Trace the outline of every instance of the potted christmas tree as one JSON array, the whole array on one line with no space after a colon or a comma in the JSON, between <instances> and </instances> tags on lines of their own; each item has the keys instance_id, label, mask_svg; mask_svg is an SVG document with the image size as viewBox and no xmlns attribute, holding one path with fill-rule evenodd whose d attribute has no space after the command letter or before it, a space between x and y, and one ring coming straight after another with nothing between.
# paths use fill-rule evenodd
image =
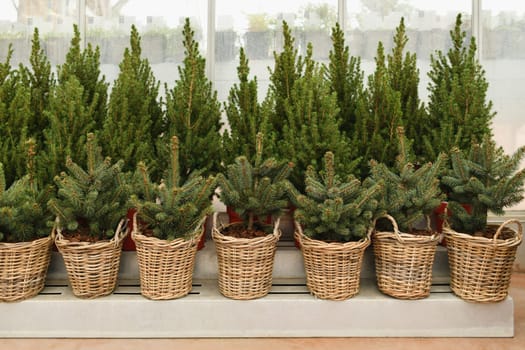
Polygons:
<instances>
[{"instance_id":1,"label":"potted christmas tree","mask_svg":"<svg viewBox=\"0 0 525 350\"><path fill-rule=\"evenodd\" d=\"M248 60L242 47L240 53L239 65L237 69L238 73L239 83L234 85L230 90L227 102L224 104L226 115L230 128L223 133L222 139L223 155L222 159L225 164L232 164L237 156L242 155L246 156L249 162L254 162L256 155L256 146L253 141L258 133L265 135L270 134L270 127L268 119L272 100L270 95L262 104L258 101L258 82L256 77L249 79L249 69ZM263 158L272 153L273 140L271 136L264 138L262 148L264 151ZM241 220L239 216L235 211L235 208L227 207L227 212L230 219L230 223Z\"/></svg>"},{"instance_id":2,"label":"potted christmas tree","mask_svg":"<svg viewBox=\"0 0 525 350\"><path fill-rule=\"evenodd\" d=\"M381 163L371 160L371 180L377 183L384 182L384 189L382 193L382 205L388 214L385 217L389 223L382 218L378 220L372 239L375 257L377 283L380 290L387 295L402 299L419 299L429 296L432 279L432 268L437 245L441 236L431 229L430 215L441 200L441 193L439 177L447 156L442 153L434 163L427 163L417 168L412 162L414 156L402 127L399 127L397 133L399 154L396 161L396 166L392 169ZM417 227L426 220L426 227Z\"/></svg>"},{"instance_id":3,"label":"potted christmas tree","mask_svg":"<svg viewBox=\"0 0 525 350\"><path fill-rule=\"evenodd\" d=\"M295 212L296 226L295 238L299 241L304 260L307 279L307 285L311 293L319 298L333 300L345 300L359 293L359 281L363 255L366 248L370 243L370 237L375 220L380 214L379 200L383 185L379 183L373 183L368 180L361 182L350 174L345 182L336 174L334 154L328 151L325 155L323 169L319 175L313 166L309 166L305 178L306 193L302 194L293 187L289 187L290 196L293 203L298 208Z\"/></svg>"},{"instance_id":4,"label":"potted christmas tree","mask_svg":"<svg viewBox=\"0 0 525 350\"><path fill-rule=\"evenodd\" d=\"M473 144L469 152L462 152L457 146L451 150L451 168L441 180L447 191L449 199L448 206L450 210L449 225L445 224L444 231L446 237L451 274L451 288L455 294L467 301L484 302L493 302L502 300L507 296L511 273L516 251L522 240L522 226L518 220L508 220L498 227L487 226L488 211L501 215L506 207L519 203L523 198L525 175L525 169L518 170L521 161L525 155L525 146L520 148L511 156L506 155L501 147L497 147L489 135L485 135L482 144ZM508 226L513 223L517 225L516 229Z\"/></svg>"},{"instance_id":5,"label":"potted christmas tree","mask_svg":"<svg viewBox=\"0 0 525 350\"><path fill-rule=\"evenodd\" d=\"M47 202L54 192L52 186L42 187L36 175L35 158L35 140L29 140L27 150L27 174L6 189L5 180L2 163L0 163L0 301L17 301L36 296L44 287L45 281L50 260L51 247L53 240L48 223L52 218L52 214L47 208Z\"/></svg>"},{"instance_id":6,"label":"potted christmas tree","mask_svg":"<svg viewBox=\"0 0 525 350\"><path fill-rule=\"evenodd\" d=\"M291 173L292 163L280 165L275 159L271 158L263 161L262 156L262 134L258 134L255 160L253 166L245 156L239 156L233 164L228 165L226 173L217 175L217 182L220 188L220 198L227 205L235 208L243 221L219 228L214 217L214 225L212 236L216 246L219 269L219 290L224 296L234 299L252 299L265 296L271 288L274 256L277 242L281 234L279 228L279 218L275 221L273 229L259 222L268 215L279 216L283 208L287 206L286 191L286 178Z\"/></svg>"},{"instance_id":7,"label":"potted christmas tree","mask_svg":"<svg viewBox=\"0 0 525 350\"><path fill-rule=\"evenodd\" d=\"M205 228L203 224L207 215L211 213L211 204L210 197L214 191L215 178L211 177L205 178L196 174L191 175L184 184L180 184L178 156L179 147L177 137L173 136L171 146L171 156L165 179L160 184L151 181L147 167L143 162L139 162L137 169L137 189L140 193L132 196L131 201L137 212L134 221L132 236L137 248L142 295L151 299L172 299L184 296L190 292L192 285L192 277L197 247Z\"/></svg>"},{"instance_id":8,"label":"potted christmas tree","mask_svg":"<svg viewBox=\"0 0 525 350\"><path fill-rule=\"evenodd\" d=\"M87 156L87 166L85 170L68 157L66 161L67 172L63 172L54 178L58 188L58 197L51 199L48 203L49 208L57 216L56 235L55 243L64 260L73 292L77 297L92 298L110 294L115 288L119 266L121 249L123 240L127 233L122 219L126 214L129 191L122 172L123 160L113 163L109 157L103 160L94 135L90 132L87 136L86 150Z\"/></svg>"}]
</instances>

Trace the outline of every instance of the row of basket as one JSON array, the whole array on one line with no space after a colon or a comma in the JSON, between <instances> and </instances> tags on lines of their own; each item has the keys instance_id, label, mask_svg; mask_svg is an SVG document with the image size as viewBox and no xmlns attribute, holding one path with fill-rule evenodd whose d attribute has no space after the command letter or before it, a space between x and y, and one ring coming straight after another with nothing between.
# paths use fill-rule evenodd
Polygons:
<instances>
[{"instance_id":1,"label":"row of basket","mask_svg":"<svg viewBox=\"0 0 525 350\"><path fill-rule=\"evenodd\" d=\"M429 296L432 278L432 266L440 235L420 236L400 233L394 220L390 216L394 229L391 233L370 230L369 236L357 242L329 243L311 239L303 235L300 225L296 224L296 237L303 255L308 288L313 295L321 299L342 300L350 298L359 292L361 268L365 249L373 242L378 287L383 293L401 299L419 299ZM50 259L51 246L54 240L63 257L73 293L81 298L94 298L112 293L116 285L123 238L129 233L121 223L114 238L110 241L97 243L69 242L58 232L36 241L14 245L0 244L0 301L15 301L32 297L43 289ZM492 302L503 300L507 295L516 250L522 240L522 226L518 220L509 220L501 225L493 239L474 237L453 231L449 228L444 228L449 258L452 291L465 301ZM253 299L265 296L271 288L273 265L277 242L280 238L279 221L275 222L273 232L264 237L253 239L234 238L222 234L221 229L214 220L212 235L217 250L219 291L226 297L234 299ZM132 237L136 245L140 276L141 294L148 298L157 300L183 297L191 291L194 266L198 243L204 230L190 240L165 241L143 235L135 223L133 227ZM499 239L504 230L509 238Z\"/></svg>"}]
</instances>

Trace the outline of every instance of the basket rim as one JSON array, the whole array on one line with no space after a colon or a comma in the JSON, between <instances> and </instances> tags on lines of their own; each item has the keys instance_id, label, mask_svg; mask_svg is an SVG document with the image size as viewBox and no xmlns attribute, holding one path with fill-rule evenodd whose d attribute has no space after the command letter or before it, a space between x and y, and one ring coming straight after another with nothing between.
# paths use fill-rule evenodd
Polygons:
<instances>
[{"instance_id":1,"label":"basket rim","mask_svg":"<svg viewBox=\"0 0 525 350\"><path fill-rule=\"evenodd\" d=\"M46 241L52 242L54 238L53 234L49 234L49 235L35 239L30 241L14 242L0 242L0 250L6 249L10 249L25 248L28 246L35 245L39 245L45 242Z\"/></svg>"},{"instance_id":2,"label":"basket rim","mask_svg":"<svg viewBox=\"0 0 525 350\"><path fill-rule=\"evenodd\" d=\"M430 236L424 235L419 235L400 231L395 218L388 214L381 216L381 218L386 218L391 222L394 229L393 231L385 231L383 230L379 231L374 228L372 236L375 240L389 240L393 239L402 244L407 243L418 244L429 243L431 244L438 243L442 237L442 235L436 231L431 229L429 224L430 220L427 215L427 230L432 233Z\"/></svg>"},{"instance_id":3,"label":"basket rim","mask_svg":"<svg viewBox=\"0 0 525 350\"><path fill-rule=\"evenodd\" d=\"M109 245L113 245L116 247L122 244L124 238L128 235L129 231L129 226L126 219L122 219L119 223L115 235L111 239L107 240L102 240L94 242L75 242L69 240L63 236L61 228L57 224L53 228L53 234L55 234L55 244L59 247L66 247L69 249L83 249L88 248L101 247Z\"/></svg>"},{"instance_id":4,"label":"basket rim","mask_svg":"<svg viewBox=\"0 0 525 350\"><path fill-rule=\"evenodd\" d=\"M443 226L443 233L450 238L454 239L463 240L471 244L488 245L492 245L496 247L510 247L521 244L523 236L523 229L520 221L515 219L511 219L499 225L498 231L495 235L494 238L490 238L474 236L470 234L456 231L449 226ZM513 237L505 239L500 239L498 236L498 232L504 228L505 227L515 233ZM506 226L512 223L517 224L518 228L517 230L511 227Z\"/></svg>"},{"instance_id":5,"label":"basket rim","mask_svg":"<svg viewBox=\"0 0 525 350\"><path fill-rule=\"evenodd\" d=\"M363 244L367 246L371 243L371 235L373 230L373 226L370 227L366 236L357 241L339 242L329 242L308 237L303 232L301 224L296 220L294 220L294 226L295 228L294 233L294 237L299 240L299 242L302 246L303 241L308 243L311 245L319 245L324 244L328 247L344 249L349 249L349 247L354 248Z\"/></svg>"}]
</instances>

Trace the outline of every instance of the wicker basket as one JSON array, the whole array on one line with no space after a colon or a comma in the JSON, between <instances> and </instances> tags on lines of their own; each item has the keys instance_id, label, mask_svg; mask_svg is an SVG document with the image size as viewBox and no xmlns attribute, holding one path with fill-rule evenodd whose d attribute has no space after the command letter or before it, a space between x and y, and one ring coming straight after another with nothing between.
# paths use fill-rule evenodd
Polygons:
<instances>
[{"instance_id":1,"label":"wicker basket","mask_svg":"<svg viewBox=\"0 0 525 350\"><path fill-rule=\"evenodd\" d=\"M251 239L230 237L222 234L217 226L216 212L213 221L212 237L215 243L217 253L218 265L218 275L219 291L225 296L232 299L243 300L255 299L267 295L271 288L272 284L272 276L276 244L282 234L279 228L279 218L274 224L274 232L265 236Z\"/></svg>"},{"instance_id":2,"label":"wicker basket","mask_svg":"<svg viewBox=\"0 0 525 350\"><path fill-rule=\"evenodd\" d=\"M384 216L393 224L394 232L374 232L372 237L373 249L375 257L376 277L379 290L385 294L400 299L421 299L429 296L432 280L432 269L437 245L440 239L440 235L435 233L430 236L422 236L405 233L401 233L394 218L388 215Z\"/></svg>"},{"instance_id":3,"label":"wicker basket","mask_svg":"<svg viewBox=\"0 0 525 350\"><path fill-rule=\"evenodd\" d=\"M496 302L505 299L508 293L513 264L515 259L517 247L521 244L523 233L522 224L517 220L508 220L498 227L493 239L472 236L464 233L458 233L446 225L443 230L446 236L451 279L451 289L459 297L467 301L483 303ZM498 238L504 230L513 236L504 240ZM517 225L517 230L506 226L513 224Z\"/></svg>"},{"instance_id":4,"label":"wicker basket","mask_svg":"<svg viewBox=\"0 0 525 350\"><path fill-rule=\"evenodd\" d=\"M122 245L124 239L128 232L124 227L124 219L119 224L114 237L108 241L102 241L94 243L88 242L71 242L64 237L58 228L55 243L63 258L73 292L75 296L83 298L94 298L110 294L116 288L117 277L119 268Z\"/></svg>"},{"instance_id":5,"label":"wicker basket","mask_svg":"<svg viewBox=\"0 0 525 350\"><path fill-rule=\"evenodd\" d=\"M360 283L360 278L363 256L366 249L370 244L370 238L368 236L356 242L336 243L330 243L306 237L303 233L300 224L296 223L295 237L300 246L303 256L308 288L313 295L321 299L334 300L345 300L354 296L359 293Z\"/></svg>"},{"instance_id":6,"label":"wicker basket","mask_svg":"<svg viewBox=\"0 0 525 350\"><path fill-rule=\"evenodd\" d=\"M44 287L51 254L51 247L54 237L52 235L29 242L9 243L0 243L0 301L9 302L18 301L33 297L39 293Z\"/></svg>"},{"instance_id":7,"label":"wicker basket","mask_svg":"<svg viewBox=\"0 0 525 350\"><path fill-rule=\"evenodd\" d=\"M136 223L136 216L135 214L132 236L136 246L137 256L139 267L141 291L142 295L150 299L157 300L163 300L179 298L187 295L192 290L192 280L196 254L198 245L205 229L203 225L198 226L202 228L199 234L194 236L189 240L185 240L181 238L169 241L143 235L140 231L140 227Z\"/></svg>"}]
</instances>

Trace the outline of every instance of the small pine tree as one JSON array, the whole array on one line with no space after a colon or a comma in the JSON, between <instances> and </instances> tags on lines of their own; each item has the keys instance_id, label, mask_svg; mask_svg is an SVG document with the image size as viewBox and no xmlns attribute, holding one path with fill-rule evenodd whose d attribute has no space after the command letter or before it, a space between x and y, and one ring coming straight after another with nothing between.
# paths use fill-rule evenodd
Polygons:
<instances>
[{"instance_id":1,"label":"small pine tree","mask_svg":"<svg viewBox=\"0 0 525 350\"><path fill-rule=\"evenodd\" d=\"M0 64L0 162L4 164L4 173L6 185L9 187L16 179L19 179L26 174L26 142L29 138L28 129L31 118L31 98L30 89L23 81L18 71L12 69L10 62L13 51L11 45L8 50L8 54L5 62Z\"/></svg>"},{"instance_id":2,"label":"small pine tree","mask_svg":"<svg viewBox=\"0 0 525 350\"><path fill-rule=\"evenodd\" d=\"M30 112L28 123L28 136L35 138L38 148L43 149L44 137L43 132L48 126L48 119L45 113L49 106L49 100L53 90L54 85L56 84L54 74L51 69L50 60L46 57L44 49L40 45L39 31L35 27L32 42L32 47L30 60L31 69L24 66L20 65L19 70L23 84L30 89Z\"/></svg>"},{"instance_id":3,"label":"small pine tree","mask_svg":"<svg viewBox=\"0 0 525 350\"><path fill-rule=\"evenodd\" d=\"M66 81L61 81L54 89L49 102L49 108L45 113L49 120L49 127L44 130L45 142L45 149L41 156L41 162L48 165L41 169L44 183L52 183L55 176L65 170L65 166L67 157L74 159L77 164L85 169L87 158L84 147L87 133L96 131L96 118L94 114L96 111L97 101L93 100L91 105L85 104L83 87L74 75L70 75Z\"/></svg>"},{"instance_id":4,"label":"small pine tree","mask_svg":"<svg viewBox=\"0 0 525 350\"><path fill-rule=\"evenodd\" d=\"M473 142L478 143L482 141L485 134L491 134L490 124L495 114L492 110L492 102L487 101L487 95L488 83L485 77L485 72L476 57L476 40L472 37L468 46L466 40L466 32L461 29L462 22L460 13L457 15L455 27L450 33L452 45L446 55L439 51L431 57L431 69L428 74L430 81L428 88L430 93L428 106L430 134L425 135L425 153L427 159L434 159L436 154L440 152L447 152L454 146L468 152Z\"/></svg>"},{"instance_id":5,"label":"small pine tree","mask_svg":"<svg viewBox=\"0 0 525 350\"><path fill-rule=\"evenodd\" d=\"M171 240L178 238L190 239L200 232L200 227L204 218L212 212L210 198L215 188L215 179L211 177L206 178L194 174L189 177L188 181L181 185L180 180L178 157L179 145L177 137L173 136L171 142L171 154L169 166L167 170L168 177L160 184L152 182L145 163L139 161L136 174L138 178L139 189L144 199L140 199L136 194L131 197L131 201L137 210L138 218L145 224L147 228L152 230L154 236L160 239Z\"/></svg>"},{"instance_id":6,"label":"small pine tree","mask_svg":"<svg viewBox=\"0 0 525 350\"><path fill-rule=\"evenodd\" d=\"M200 54L194 31L191 28L189 19L187 17L183 31L185 56L182 67L179 66L179 78L172 89L168 90L166 85L166 110L167 128L170 136L177 136L180 143L180 173L181 179L184 183L193 171L201 170L206 175L215 173L221 169L221 137L220 132L221 124L221 106L217 96L217 92L213 90L211 81L206 77L205 66L205 58ZM169 157L168 147L163 147L163 152L161 156L161 162L166 164ZM164 144L169 145L170 137L164 137Z\"/></svg>"},{"instance_id":7,"label":"small pine tree","mask_svg":"<svg viewBox=\"0 0 525 350\"><path fill-rule=\"evenodd\" d=\"M312 49L310 44L305 59L305 71L303 76L297 79L291 90L289 98L285 100L285 116L282 141L279 146L280 158L292 161L296 165L291 177L291 182L298 188L302 190L304 182L304 175L308 166L312 165L317 171L321 168L323 163L322 156L329 149L338 155L338 161L335 165L338 174L351 174L357 163L353 158L347 137L340 130L340 122L337 118L338 112L336 93L331 93L329 85L324 77L324 71L311 59Z\"/></svg>"},{"instance_id":8,"label":"small pine tree","mask_svg":"<svg viewBox=\"0 0 525 350\"><path fill-rule=\"evenodd\" d=\"M331 92L335 92L337 96L337 102L339 109L339 113L338 117L341 121L341 130L349 136L353 135L357 118L357 104L360 97L364 93L363 72L361 69L361 58L350 55L349 47L345 45L344 32L338 24L332 30L331 38L333 46L329 54L329 63L327 71L327 78L330 84L330 88Z\"/></svg>"},{"instance_id":9,"label":"small pine tree","mask_svg":"<svg viewBox=\"0 0 525 350\"><path fill-rule=\"evenodd\" d=\"M2 163L0 163L0 241L5 242L22 242L29 241L49 235L51 231L51 227L47 223L52 220L52 215L47 207L47 203L55 191L52 186L42 186L36 175L35 157L36 153L34 140L29 139L26 145L26 175L16 181L6 189L6 185Z\"/></svg>"},{"instance_id":10,"label":"small pine tree","mask_svg":"<svg viewBox=\"0 0 525 350\"><path fill-rule=\"evenodd\" d=\"M377 183L384 182L384 190L382 194L382 205L388 214L392 216L396 221L400 230L404 232L412 233L415 224L419 221L428 217L439 204L442 199L439 177L446 159L445 153L441 153L434 163L426 163L417 169L411 161L414 156L402 127L399 127L397 132L398 136L398 155L395 168L391 169L384 164L371 161L371 180Z\"/></svg>"},{"instance_id":11,"label":"small pine tree","mask_svg":"<svg viewBox=\"0 0 525 350\"><path fill-rule=\"evenodd\" d=\"M80 44L81 40L80 36L80 32L77 25L74 25L74 33L69 50L67 54L65 63L57 68L58 84L63 85L67 83L72 75L77 78L83 88L83 95L81 101L92 109L91 113L95 125L94 130L100 130L107 113L108 84L105 80L105 76L101 77L100 64L100 52L99 47L93 48L89 42L86 49L81 50Z\"/></svg>"},{"instance_id":12,"label":"small pine tree","mask_svg":"<svg viewBox=\"0 0 525 350\"><path fill-rule=\"evenodd\" d=\"M397 28L393 39L394 45L391 53L387 57L387 70L391 87L400 93L401 111L402 115L401 117L406 133L407 138L411 141L413 150L416 157L416 161L425 161L423 158L423 150L424 142L421 136L429 132L428 123L428 117L424 106L419 97L418 87L419 85L419 70L417 67L416 53L405 52L406 45L408 41L404 19L402 17L400 23ZM432 160L426 159L427 162Z\"/></svg>"},{"instance_id":13,"label":"small pine tree","mask_svg":"<svg viewBox=\"0 0 525 350\"><path fill-rule=\"evenodd\" d=\"M256 77L249 79L249 63L243 48L240 48L240 54L239 65L237 69L239 82L232 87L225 105L225 110L230 128L230 130L223 133L223 147L224 153L222 161L227 164L231 164L238 155L245 155L250 162L254 162L256 153L254 140L259 132L265 135L270 135L268 118L269 112L268 99L261 105L258 101L258 82ZM266 154L270 153L271 147L273 142L270 137L265 137L263 148Z\"/></svg>"},{"instance_id":14,"label":"small pine tree","mask_svg":"<svg viewBox=\"0 0 525 350\"><path fill-rule=\"evenodd\" d=\"M462 152L458 147L454 147L451 152L451 159L452 167L447 175L443 176L441 181L448 191L451 227L457 231L472 234L485 231L487 224L487 215L489 210L498 215L504 214L504 208L518 203L524 199L524 193L525 169L519 169L520 164L525 155L525 146L521 147L511 156L506 155L501 147L497 147L489 135L485 136L482 144L473 144L468 153ZM468 211L464 206L465 204L471 207Z\"/></svg>"},{"instance_id":15,"label":"small pine tree","mask_svg":"<svg viewBox=\"0 0 525 350\"><path fill-rule=\"evenodd\" d=\"M86 170L82 168L68 156L66 163L67 172L63 172L54 178L58 188L58 197L50 199L47 207L58 217L60 227L68 234L80 233L87 234L94 240L100 240L113 237L118 223L126 214L129 195L129 189L122 172L123 160L113 163L109 157L103 159L94 134L90 132L87 136L86 148L87 164Z\"/></svg>"},{"instance_id":16,"label":"small pine tree","mask_svg":"<svg viewBox=\"0 0 525 350\"><path fill-rule=\"evenodd\" d=\"M154 76L148 60L141 58L141 39L136 27L132 26L130 36L130 48L126 48L121 62L119 66L120 72L118 77L115 81L110 96L107 117L104 122L101 139L103 143L105 152L113 157L124 160L124 171L133 171L140 160L147 161L151 170L151 174L156 178L160 177L160 171L157 167L156 161L157 157L156 142L163 131L163 113L159 99L159 83Z\"/></svg>"},{"instance_id":17,"label":"small pine tree","mask_svg":"<svg viewBox=\"0 0 525 350\"><path fill-rule=\"evenodd\" d=\"M295 218L304 228L304 234L308 237L319 240L341 242L356 241L365 237L376 219L382 212L379 206L379 199L383 185L379 183L373 183L366 179L363 183L350 174L345 182L336 174L334 156L333 152L327 152L324 157L324 163L323 170L318 173L312 166L308 167L305 178L306 194L302 194L290 186L289 191L291 200L298 208L295 212Z\"/></svg>"},{"instance_id":18,"label":"small pine tree","mask_svg":"<svg viewBox=\"0 0 525 350\"><path fill-rule=\"evenodd\" d=\"M217 182L221 189L220 196L222 202L231 207L235 208L236 213L243 219L248 230L253 230L255 219L271 215L279 215L288 203L286 196L287 190L287 178L291 172L293 165L292 163L284 164L280 165L274 158L269 158L263 161L262 156L263 135L259 133L256 139L256 154L253 166L245 156L240 156L235 159L235 163L228 165L225 174L219 173L217 176Z\"/></svg>"},{"instance_id":19,"label":"small pine tree","mask_svg":"<svg viewBox=\"0 0 525 350\"><path fill-rule=\"evenodd\" d=\"M402 124L401 119L402 115L400 93L391 86L385 58L383 44L379 42L375 60L376 64L376 70L368 79L368 87L358 102L358 111L359 119L356 124L355 134L353 138L353 146L358 154L362 156L359 168L361 178L367 177L369 173L369 160L374 159L390 167L394 166L397 153L396 136L396 128Z\"/></svg>"},{"instance_id":20,"label":"small pine tree","mask_svg":"<svg viewBox=\"0 0 525 350\"><path fill-rule=\"evenodd\" d=\"M296 82L302 75L304 64L302 57L298 53L292 32L286 21L282 21L282 26L283 38L284 42L283 47L283 51L279 53L274 52L274 67L272 71L269 67L270 79L269 93L274 103L273 111L270 116L270 123L272 131L276 140L281 140L283 131L284 123L286 119L286 102L291 96L292 90Z\"/></svg>"}]
</instances>

